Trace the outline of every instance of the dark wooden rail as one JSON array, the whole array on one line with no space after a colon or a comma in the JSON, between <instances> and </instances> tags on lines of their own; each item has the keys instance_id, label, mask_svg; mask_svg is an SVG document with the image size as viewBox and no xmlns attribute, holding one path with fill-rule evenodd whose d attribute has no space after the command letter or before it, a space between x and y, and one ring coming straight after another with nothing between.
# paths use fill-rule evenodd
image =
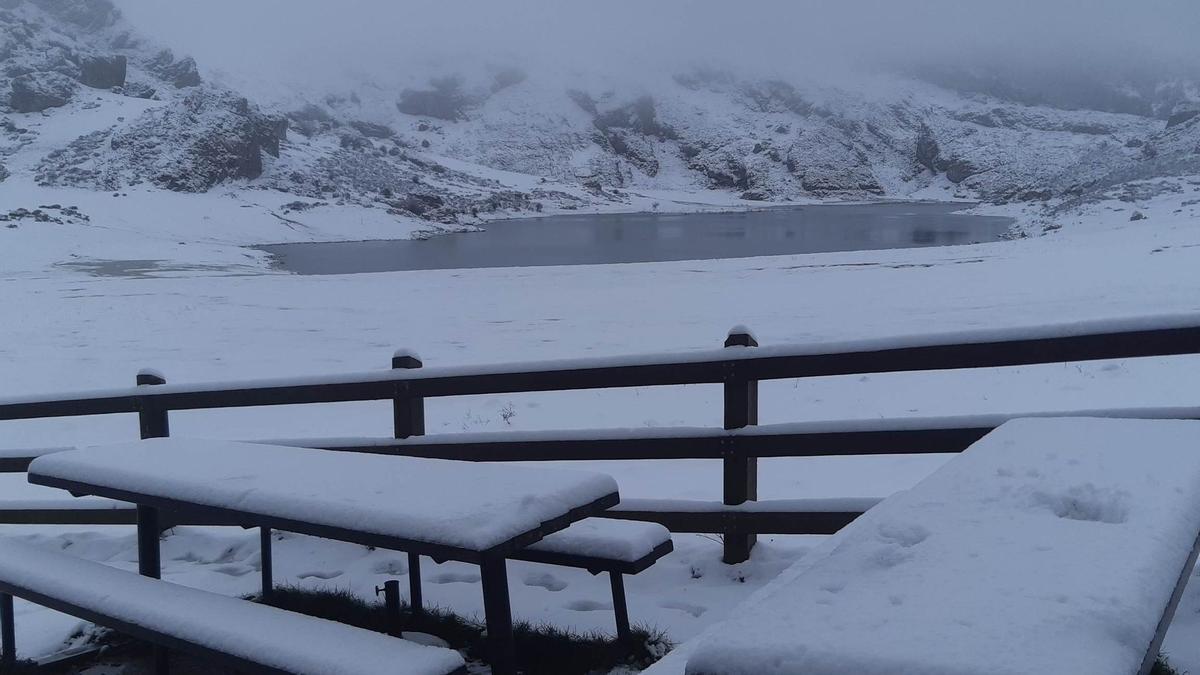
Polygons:
<instances>
[{"instance_id":1,"label":"dark wooden rail","mask_svg":"<svg viewBox=\"0 0 1200 675\"><path fill-rule=\"evenodd\" d=\"M337 450L483 461L507 461L707 458L723 460L723 508L625 510L613 516L662 521L674 530L724 533L727 562L745 561L758 533L833 532L862 511L798 511L795 504L777 511L740 507L757 499L757 459L763 457L959 452L1005 420L1002 416L924 420L882 420L757 427L759 380L909 371L961 369L1200 353L1200 315L1121 321L1101 321L1003 331L987 331L818 345L761 348L745 330L734 330L721 349L681 354L566 360L458 368L425 368L413 354L397 353L389 371L332 376L175 386L153 373L139 374L136 387L63 396L0 400L0 420L137 413L142 438L169 435L169 411L378 400L393 400L394 439L289 440L293 444ZM723 429L472 434L425 437L424 398L435 397L687 384L721 384L724 389ZM1132 409L1064 412L1060 414L1178 418L1200 418L1200 409ZM24 471L34 454L7 452L0 456L0 471ZM85 523L89 517L119 519L120 510L86 515L72 510L61 518ZM49 523L53 514L8 512L0 520L23 517Z\"/></svg>"}]
</instances>

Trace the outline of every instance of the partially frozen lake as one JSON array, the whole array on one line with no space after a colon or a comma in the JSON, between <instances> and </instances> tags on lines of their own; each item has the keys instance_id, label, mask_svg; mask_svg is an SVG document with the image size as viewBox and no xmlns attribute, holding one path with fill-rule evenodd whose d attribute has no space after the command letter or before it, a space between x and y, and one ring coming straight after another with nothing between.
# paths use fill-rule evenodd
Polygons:
<instances>
[{"instance_id":1,"label":"partially frozen lake","mask_svg":"<svg viewBox=\"0 0 1200 675\"><path fill-rule=\"evenodd\" d=\"M726 213L569 215L491 222L483 232L444 235L422 240L399 240L282 244L259 247L275 256L278 267L299 274L340 274L411 270L597 264L733 258L771 255L956 245L997 241L1009 230L1011 218L955 213L965 205L941 203L892 203L860 205L825 205Z\"/></svg>"}]
</instances>

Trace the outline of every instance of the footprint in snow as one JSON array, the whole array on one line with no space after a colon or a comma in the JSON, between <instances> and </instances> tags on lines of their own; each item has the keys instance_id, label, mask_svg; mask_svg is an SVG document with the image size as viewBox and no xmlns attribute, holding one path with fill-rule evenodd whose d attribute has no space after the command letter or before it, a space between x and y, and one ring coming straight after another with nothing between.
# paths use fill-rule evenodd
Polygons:
<instances>
[{"instance_id":1,"label":"footprint in snow","mask_svg":"<svg viewBox=\"0 0 1200 675\"><path fill-rule=\"evenodd\" d=\"M252 567L241 565L225 565L213 568L213 571L222 574L234 577L240 577L255 571Z\"/></svg>"},{"instance_id":2,"label":"footprint in snow","mask_svg":"<svg viewBox=\"0 0 1200 675\"><path fill-rule=\"evenodd\" d=\"M666 601L659 603L660 608L673 609L685 612L695 617L699 617L707 611L706 607L684 602L672 601Z\"/></svg>"},{"instance_id":3,"label":"footprint in snow","mask_svg":"<svg viewBox=\"0 0 1200 675\"><path fill-rule=\"evenodd\" d=\"M577 611L588 611L609 610L613 609L613 605L610 603L599 602L591 600L576 600L567 603L563 606L567 609Z\"/></svg>"},{"instance_id":4,"label":"footprint in snow","mask_svg":"<svg viewBox=\"0 0 1200 675\"><path fill-rule=\"evenodd\" d=\"M430 580L431 582L437 584L462 583L477 583L481 580L479 574L468 572L449 572L440 574L433 576Z\"/></svg>"},{"instance_id":5,"label":"footprint in snow","mask_svg":"<svg viewBox=\"0 0 1200 675\"><path fill-rule=\"evenodd\" d=\"M384 575L390 575L394 576L407 573L407 563L403 560L396 558L390 558L376 562L372 569L374 573Z\"/></svg>"},{"instance_id":6,"label":"footprint in snow","mask_svg":"<svg viewBox=\"0 0 1200 675\"><path fill-rule=\"evenodd\" d=\"M298 579L305 579L314 578L324 580L326 580L340 576L344 573L339 570L335 570L331 571L318 571L308 572L297 575Z\"/></svg>"},{"instance_id":7,"label":"footprint in snow","mask_svg":"<svg viewBox=\"0 0 1200 675\"><path fill-rule=\"evenodd\" d=\"M523 578L523 582L526 586L535 587L542 587L549 591L554 592L561 591L568 587L568 584L550 573L530 573Z\"/></svg>"}]
</instances>

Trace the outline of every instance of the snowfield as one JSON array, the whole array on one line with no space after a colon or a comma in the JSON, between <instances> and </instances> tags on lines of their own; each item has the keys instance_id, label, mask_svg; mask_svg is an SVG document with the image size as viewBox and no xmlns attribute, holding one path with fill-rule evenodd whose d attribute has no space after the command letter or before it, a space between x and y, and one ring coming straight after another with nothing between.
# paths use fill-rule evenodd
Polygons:
<instances>
[{"instance_id":1,"label":"snowfield","mask_svg":"<svg viewBox=\"0 0 1200 675\"><path fill-rule=\"evenodd\" d=\"M6 397L128 385L143 367L158 367L172 383L384 369L397 348L415 348L428 366L704 349L717 346L733 324L748 324L764 346L1200 311L1200 235L1189 191L1133 203L1109 201L1056 221L1062 228L1041 236L988 245L632 265L465 270L310 277L279 274L240 246L253 237L221 222L231 212L207 197L148 192L137 201L100 197L126 206L111 217L122 225L100 237L89 224L40 224L0 230L1 379ZM1200 358L1180 357L948 373L898 374L776 382L761 387L762 423L1080 410L1120 406L1200 406ZM697 387L440 399L428 403L429 433L720 424L720 388ZM628 582L632 619L666 629L676 642L692 637L801 556L816 537L763 537L751 563L730 567L719 563L719 544L703 537L680 536L674 554ZM173 413L174 435L242 439L389 435L390 407L381 403ZM763 460L760 498L879 498L908 487L941 465L939 456ZM165 540L166 578L231 595L256 591L257 535L237 530L182 528ZM346 588L370 597L376 584L406 571L400 554L282 534L277 542L277 580L301 585ZM515 613L522 618L611 632L607 582L582 572L515 563L510 570ZM614 475L625 498L720 499L720 464L698 461L569 463ZM129 415L4 423L1 445L8 448L98 444L134 438L137 424ZM133 570L136 550L131 527L10 527L4 533ZM470 566L425 562L427 602L479 614L478 572ZM74 620L22 603L17 621L23 654L55 652L78 625ZM1189 589L1165 649L1181 668L1200 669L1200 591ZM61 265L92 242L98 258L120 258L123 246L147 246L146 257L163 261L136 275L112 278L85 266ZM3 496L21 503L66 497L2 475ZM58 189L43 196L65 204L85 201L87 193ZM272 237L288 228L273 219L248 219ZM1134 208L1148 217L1130 222ZM1033 229L1042 225L1016 212Z\"/></svg>"}]
</instances>

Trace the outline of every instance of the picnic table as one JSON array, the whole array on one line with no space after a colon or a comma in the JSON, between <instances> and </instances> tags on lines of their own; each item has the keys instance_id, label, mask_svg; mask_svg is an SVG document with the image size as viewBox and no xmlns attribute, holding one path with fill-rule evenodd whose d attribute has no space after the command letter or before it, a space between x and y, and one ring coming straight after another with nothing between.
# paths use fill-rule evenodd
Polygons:
<instances>
[{"instance_id":1,"label":"picnic table","mask_svg":"<svg viewBox=\"0 0 1200 675\"><path fill-rule=\"evenodd\" d=\"M138 505L139 568L143 575L158 577L159 568L160 511L179 517L287 531L479 565L493 669L498 674L513 672L514 654L511 610L507 582L506 559L546 536L619 503L616 481L600 473L364 454L231 442L162 438L131 443L66 451L37 458L29 467L29 482L64 489L75 495L101 496Z\"/></svg>"}]
</instances>

